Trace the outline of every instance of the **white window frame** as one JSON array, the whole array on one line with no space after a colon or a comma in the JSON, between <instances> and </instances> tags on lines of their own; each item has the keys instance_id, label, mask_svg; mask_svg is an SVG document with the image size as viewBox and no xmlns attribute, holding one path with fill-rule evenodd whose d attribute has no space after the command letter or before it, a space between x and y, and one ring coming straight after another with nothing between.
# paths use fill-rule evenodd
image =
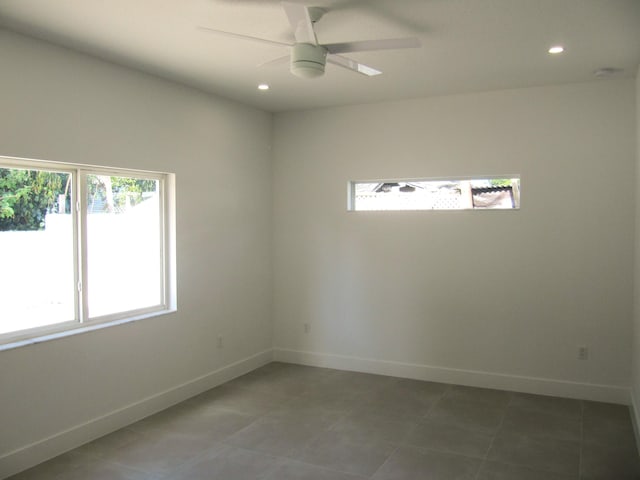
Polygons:
<instances>
[{"instance_id":1,"label":"white window frame","mask_svg":"<svg viewBox=\"0 0 640 480\"><path fill-rule=\"evenodd\" d=\"M0 334L0 351L52 339L173 312L177 309L176 287L175 232L175 175L171 173L89 165L43 160L39 160L0 156L0 167L5 168L28 169L67 173L71 174L74 187L71 192L73 235L74 280L75 284L74 294L75 320L68 321ZM87 257L87 197L86 185L87 175L121 176L125 177L158 180L160 217L161 287L161 302L157 305L96 317L88 317L88 291L91 287L86 281L88 272Z\"/></svg>"}]
</instances>

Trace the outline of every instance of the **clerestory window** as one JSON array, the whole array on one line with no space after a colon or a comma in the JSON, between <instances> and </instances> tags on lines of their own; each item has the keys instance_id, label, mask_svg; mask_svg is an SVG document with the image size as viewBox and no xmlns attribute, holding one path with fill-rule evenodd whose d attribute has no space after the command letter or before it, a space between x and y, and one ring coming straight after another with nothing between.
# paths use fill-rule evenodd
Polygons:
<instances>
[{"instance_id":1,"label":"clerestory window","mask_svg":"<svg viewBox=\"0 0 640 480\"><path fill-rule=\"evenodd\" d=\"M354 211L397 210L451 210L474 209L520 209L520 177L509 176L504 178L405 180L354 181L349 183L349 198L348 209Z\"/></svg>"}]
</instances>

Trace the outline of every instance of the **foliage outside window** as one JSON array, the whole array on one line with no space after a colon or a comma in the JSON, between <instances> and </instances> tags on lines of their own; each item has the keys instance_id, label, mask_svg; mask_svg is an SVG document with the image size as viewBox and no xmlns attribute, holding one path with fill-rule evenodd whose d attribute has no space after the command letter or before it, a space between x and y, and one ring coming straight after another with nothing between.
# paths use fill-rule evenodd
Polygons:
<instances>
[{"instance_id":1,"label":"foliage outside window","mask_svg":"<svg viewBox=\"0 0 640 480\"><path fill-rule=\"evenodd\" d=\"M350 182L349 210L357 211L388 210L451 210L474 209L520 209L520 179L516 177L501 178L417 180L388 180L369 182Z\"/></svg>"},{"instance_id":2,"label":"foliage outside window","mask_svg":"<svg viewBox=\"0 0 640 480\"><path fill-rule=\"evenodd\" d=\"M3 259L0 280L0 337L7 339L22 338L44 333L78 327L83 324L109 321L168 309L170 305L167 244L169 223L166 205L167 174L83 166L0 158L0 249Z\"/></svg>"},{"instance_id":3,"label":"foliage outside window","mask_svg":"<svg viewBox=\"0 0 640 480\"><path fill-rule=\"evenodd\" d=\"M62 193L63 185L67 184L69 177L68 173L18 169L0 168L0 231L7 231L12 230L19 231L42 230L45 226L44 222L46 213L57 204L57 195Z\"/></svg>"}]
</instances>

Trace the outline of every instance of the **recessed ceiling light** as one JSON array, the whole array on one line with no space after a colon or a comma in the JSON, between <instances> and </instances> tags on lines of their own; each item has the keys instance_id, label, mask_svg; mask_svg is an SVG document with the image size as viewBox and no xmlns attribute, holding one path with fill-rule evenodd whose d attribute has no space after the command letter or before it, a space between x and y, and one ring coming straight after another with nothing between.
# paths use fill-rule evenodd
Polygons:
<instances>
[{"instance_id":1,"label":"recessed ceiling light","mask_svg":"<svg viewBox=\"0 0 640 480\"><path fill-rule=\"evenodd\" d=\"M559 45L555 45L555 46L550 47L548 51L551 54L558 54L563 52L564 51L564 47Z\"/></svg>"},{"instance_id":2,"label":"recessed ceiling light","mask_svg":"<svg viewBox=\"0 0 640 480\"><path fill-rule=\"evenodd\" d=\"M268 84L259 84L258 87L259 90L263 90L264 91L269 90L269 88L270 88Z\"/></svg>"}]
</instances>

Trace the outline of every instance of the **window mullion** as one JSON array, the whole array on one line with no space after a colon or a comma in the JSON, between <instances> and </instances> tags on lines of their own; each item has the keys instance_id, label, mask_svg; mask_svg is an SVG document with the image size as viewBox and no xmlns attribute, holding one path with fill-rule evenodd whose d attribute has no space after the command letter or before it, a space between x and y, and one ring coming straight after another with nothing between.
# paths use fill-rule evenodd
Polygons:
<instances>
[{"instance_id":1,"label":"window mullion","mask_svg":"<svg viewBox=\"0 0 640 480\"><path fill-rule=\"evenodd\" d=\"M82 324L88 320L88 303L87 264L87 212L86 171L82 170L77 170L77 187L78 197L76 201L77 227L76 243L77 241L76 270L77 279L76 286L76 290L78 297L79 320Z\"/></svg>"}]
</instances>

